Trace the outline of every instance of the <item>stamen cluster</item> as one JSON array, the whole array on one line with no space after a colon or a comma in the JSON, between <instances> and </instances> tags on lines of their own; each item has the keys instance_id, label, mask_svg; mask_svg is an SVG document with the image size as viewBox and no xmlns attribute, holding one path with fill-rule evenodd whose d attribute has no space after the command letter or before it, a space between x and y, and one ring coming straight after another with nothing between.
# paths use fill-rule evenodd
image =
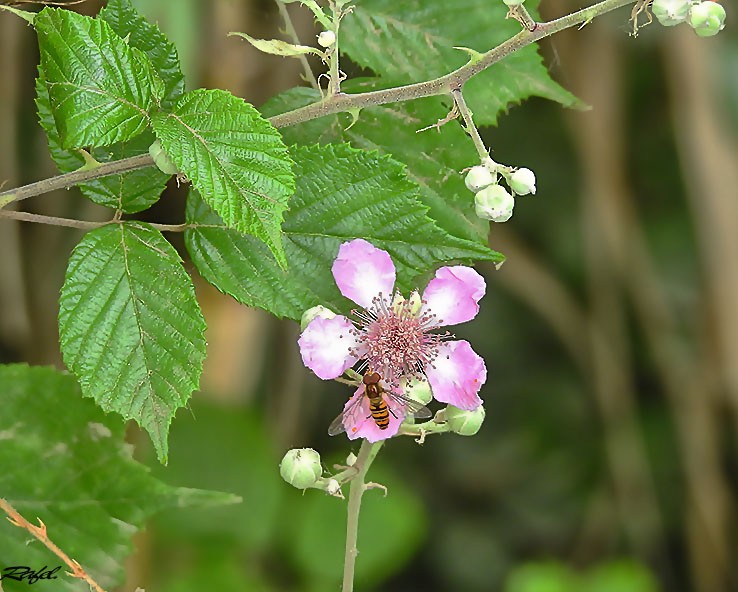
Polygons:
<instances>
[{"instance_id":1,"label":"stamen cluster","mask_svg":"<svg viewBox=\"0 0 738 592\"><path fill-rule=\"evenodd\" d=\"M380 373L389 384L398 386L400 376L413 377L423 375L427 366L431 365L438 355L439 344L445 339L451 337L449 333L439 334L430 332L440 327L440 323L435 315L418 306L412 299L406 300L397 292L390 305L381 293L374 297L368 309L352 311L357 327L352 332L358 345L351 352L359 357L358 352L362 352L364 361L363 365Z\"/></svg>"}]
</instances>

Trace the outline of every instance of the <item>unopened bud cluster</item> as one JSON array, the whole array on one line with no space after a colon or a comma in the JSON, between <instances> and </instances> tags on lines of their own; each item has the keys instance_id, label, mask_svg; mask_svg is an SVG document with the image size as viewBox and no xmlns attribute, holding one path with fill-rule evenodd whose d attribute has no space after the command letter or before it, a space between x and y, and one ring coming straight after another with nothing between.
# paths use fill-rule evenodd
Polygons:
<instances>
[{"instance_id":1,"label":"unopened bud cluster","mask_svg":"<svg viewBox=\"0 0 738 592\"><path fill-rule=\"evenodd\" d=\"M520 195L535 194L536 189L535 185L536 181L534 173L530 169L524 168L514 169L497 164L490 161L473 167L468 171L465 181L467 188L475 194L475 212L481 218L495 222L505 222L511 218L515 204L514 195ZM504 177L509 190L498 183L499 174Z\"/></svg>"},{"instance_id":2,"label":"unopened bud cluster","mask_svg":"<svg viewBox=\"0 0 738 592\"><path fill-rule=\"evenodd\" d=\"M720 3L710 0L699 1L695 0L654 0L651 11L661 24L665 26L673 26L686 22L693 28L698 36L705 37L715 35L724 28L726 13L725 9Z\"/></svg>"}]
</instances>

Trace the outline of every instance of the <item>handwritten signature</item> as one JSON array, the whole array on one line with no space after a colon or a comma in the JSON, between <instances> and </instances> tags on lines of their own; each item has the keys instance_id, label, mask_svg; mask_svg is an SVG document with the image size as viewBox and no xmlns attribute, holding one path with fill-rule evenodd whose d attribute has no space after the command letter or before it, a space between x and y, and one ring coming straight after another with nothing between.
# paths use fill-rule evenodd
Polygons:
<instances>
[{"instance_id":1,"label":"handwritten signature","mask_svg":"<svg viewBox=\"0 0 738 592\"><path fill-rule=\"evenodd\" d=\"M35 570L27 566L10 566L3 569L0 577L0 581L7 579L18 581L22 581L26 580L29 584L33 584L41 580L52 580L57 579L56 573L63 567L60 565L50 570L47 566L43 566L41 569Z\"/></svg>"}]
</instances>

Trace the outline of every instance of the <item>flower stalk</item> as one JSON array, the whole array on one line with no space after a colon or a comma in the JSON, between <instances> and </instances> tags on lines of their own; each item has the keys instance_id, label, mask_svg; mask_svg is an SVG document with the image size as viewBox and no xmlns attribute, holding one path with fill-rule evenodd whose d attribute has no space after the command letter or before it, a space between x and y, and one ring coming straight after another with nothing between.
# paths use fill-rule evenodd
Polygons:
<instances>
[{"instance_id":1,"label":"flower stalk","mask_svg":"<svg viewBox=\"0 0 738 592\"><path fill-rule=\"evenodd\" d=\"M357 544L359 519L362 497L367 487L365 480L366 474L382 445L383 440L373 444L364 439L354 467L358 470L357 474L350 482L350 488L347 513L347 529L343 577L342 592L353 592L353 587L356 557L358 556L358 549Z\"/></svg>"},{"instance_id":2,"label":"flower stalk","mask_svg":"<svg viewBox=\"0 0 738 592\"><path fill-rule=\"evenodd\" d=\"M473 115L466 102L460 87L451 92L455 104L458 111L461 115L464 121L464 127L468 135L469 135L482 162L491 161L488 151L482 139L476 126L473 121Z\"/></svg>"}]
</instances>

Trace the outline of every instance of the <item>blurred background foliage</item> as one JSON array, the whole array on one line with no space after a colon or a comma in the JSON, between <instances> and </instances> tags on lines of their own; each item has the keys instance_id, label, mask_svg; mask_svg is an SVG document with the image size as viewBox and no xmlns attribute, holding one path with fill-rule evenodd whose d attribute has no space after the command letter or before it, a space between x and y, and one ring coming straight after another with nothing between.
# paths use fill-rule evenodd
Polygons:
<instances>
[{"instance_id":1,"label":"blurred background foliage","mask_svg":"<svg viewBox=\"0 0 738 592\"><path fill-rule=\"evenodd\" d=\"M483 131L497 161L531 167L538 176L538 195L520 199L512 221L492 228L489 244L509 257L500 271L480 265L489 285L478 320L457 330L488 361L487 422L478 436L431 438L421 447L404 438L389 442L369 475L390 489L367 494L360 530L357 589L402 591L625 592L738 590L736 531L736 419L738 415L738 150L738 44L729 9L728 28L714 39L699 39L686 27L647 26L636 39L628 35L627 8L542 43L554 77L593 107L590 111L567 111L538 99L510 109L498 128ZM310 490L303 495L280 481L276 467L284 451L295 446L317 447L330 469L357 446L324 433L347 393L342 386L323 384L302 367L296 344L298 328L237 304L195 277L208 326L209 349L202 390L172 424L170 466L158 466L146 438L131 430L141 458L168 483L236 492L244 498L240 506L163 513L136 539L137 553L128 560L129 590L319 591L336 590L342 563L345 503ZM137 0L135 4L177 44L189 87L225 88L257 105L300 82L298 63L260 54L226 33L237 29L259 37L278 37L280 22L275 6L267 0ZM80 231L0 221L0 360L61 365L56 334L57 297L69 253ZM10 188L55 174L35 118L34 81L37 51L34 33L16 18L0 18L0 181ZM101 220L109 215L73 191L26 200L23 207L43 214ZM172 184L162 200L142 217L166 223L181 222L185 190ZM304 43L317 33L306 11L293 4L289 7ZM580 7L566 0L549 0L540 9L550 19ZM74 8L95 15L101 3L90 0ZM168 236L185 256L180 235Z\"/></svg>"}]
</instances>

